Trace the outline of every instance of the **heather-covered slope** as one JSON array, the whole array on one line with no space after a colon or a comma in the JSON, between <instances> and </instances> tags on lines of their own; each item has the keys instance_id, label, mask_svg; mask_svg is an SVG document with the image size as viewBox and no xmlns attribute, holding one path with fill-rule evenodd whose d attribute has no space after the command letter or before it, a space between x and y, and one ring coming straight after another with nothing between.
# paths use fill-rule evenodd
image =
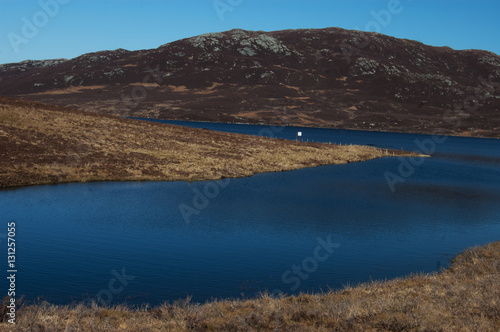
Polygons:
<instances>
[{"instance_id":1,"label":"heather-covered slope","mask_svg":"<svg viewBox=\"0 0 500 332\"><path fill-rule=\"evenodd\" d=\"M447 47L431 47L418 42L390 37L379 34L329 28L323 29L288 30L271 32L235 30L219 33L211 33L166 44L156 49L130 52L123 49L86 54L70 60L33 61L0 66L0 95L6 95L104 113L174 119L234 122L266 123L283 120L276 113L287 114L286 123L298 125L409 132L431 132L435 129L441 129L448 134L500 137L500 56L490 52L477 50L456 51Z\"/></svg>"}]
</instances>

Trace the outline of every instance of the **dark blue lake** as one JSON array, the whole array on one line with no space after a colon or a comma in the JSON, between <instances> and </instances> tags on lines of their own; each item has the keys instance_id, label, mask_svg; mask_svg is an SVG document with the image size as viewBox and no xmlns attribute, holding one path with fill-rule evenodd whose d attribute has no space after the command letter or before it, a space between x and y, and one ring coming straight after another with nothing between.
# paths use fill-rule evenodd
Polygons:
<instances>
[{"instance_id":1,"label":"dark blue lake","mask_svg":"<svg viewBox=\"0 0 500 332\"><path fill-rule=\"evenodd\" d=\"M259 126L200 123L182 123L205 128L294 139L298 131L303 131L303 140L350 144L370 144L378 147L432 152L432 158L413 160L406 158L385 158L360 163L312 168L280 173L261 174L248 178L224 180L220 182L165 182L68 184L22 188L0 191L0 213L5 235L7 222L16 221L17 265L17 290L29 300L40 298L60 304L92 298L106 303L157 304L191 296L195 302L217 298L252 297L265 290L289 294L325 291L376 279L387 279L420 272L432 272L448 265L452 257L468 247L500 240L500 140L450 137L444 139L418 135L305 128L278 128ZM6 260L2 258L1 269L7 271ZM6 251L5 237L1 237L2 249ZM8 288L4 277L3 288Z\"/></svg>"}]
</instances>

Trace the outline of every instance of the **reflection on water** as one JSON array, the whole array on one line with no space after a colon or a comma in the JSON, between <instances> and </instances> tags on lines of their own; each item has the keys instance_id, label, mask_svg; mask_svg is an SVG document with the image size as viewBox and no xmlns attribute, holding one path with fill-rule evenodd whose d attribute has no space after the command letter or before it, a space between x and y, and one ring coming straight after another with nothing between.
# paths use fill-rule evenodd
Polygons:
<instances>
[{"instance_id":1,"label":"reflection on water","mask_svg":"<svg viewBox=\"0 0 500 332\"><path fill-rule=\"evenodd\" d=\"M32 300L39 296L58 303L65 303L105 294L112 296L110 302L149 303L156 304L192 295L194 301L204 301L214 297L254 296L257 292L278 290L287 293L327 290L374 279L385 279L417 272L430 272L446 266L453 256L467 247L500 240L500 171L494 160L500 155L500 141L457 138L451 138L438 148L434 157L428 159L392 193L385 181L384 171L397 172L398 158L387 158L345 165L319 167L281 173L261 174L249 178L231 179L203 203L194 201L198 192L203 192L207 182L65 184L8 190L0 193L0 214L5 222L16 220L17 228L18 289ZM412 150L416 135L337 131L309 128L303 132L318 140L348 142L350 134L353 143L366 142L380 146L390 143ZM179 209L181 203L196 210L186 223ZM127 282L114 284L121 291L109 292L109 283L118 274ZM296 129L287 128L282 135L288 135ZM339 247L329 247L327 243L336 243Z\"/></svg>"}]
</instances>

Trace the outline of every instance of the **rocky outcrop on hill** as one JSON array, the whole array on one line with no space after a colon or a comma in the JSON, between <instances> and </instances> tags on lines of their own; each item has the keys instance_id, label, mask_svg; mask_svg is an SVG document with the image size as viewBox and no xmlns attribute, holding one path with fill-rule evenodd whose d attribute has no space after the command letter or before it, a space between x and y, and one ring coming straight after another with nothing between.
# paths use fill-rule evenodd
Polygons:
<instances>
[{"instance_id":1,"label":"rocky outcrop on hill","mask_svg":"<svg viewBox=\"0 0 500 332\"><path fill-rule=\"evenodd\" d=\"M271 32L236 30L206 34L169 43L152 50L128 51L122 49L86 54L70 60L27 61L17 64L0 65L0 94L79 108L84 110L132 116L144 116L171 119L235 122L268 123L407 132L430 132L439 129L448 134L500 137L500 57L494 53L478 50L457 51L446 47L431 47L415 41L399 39L374 33L329 28L323 29L288 30Z\"/></svg>"}]
</instances>

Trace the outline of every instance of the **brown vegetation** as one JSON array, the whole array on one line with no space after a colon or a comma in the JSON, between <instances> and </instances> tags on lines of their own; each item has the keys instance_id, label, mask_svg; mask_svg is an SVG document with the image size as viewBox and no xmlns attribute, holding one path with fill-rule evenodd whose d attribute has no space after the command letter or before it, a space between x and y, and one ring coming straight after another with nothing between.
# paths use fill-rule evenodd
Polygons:
<instances>
[{"instance_id":1,"label":"brown vegetation","mask_svg":"<svg viewBox=\"0 0 500 332\"><path fill-rule=\"evenodd\" d=\"M0 325L3 331L28 331L260 331L500 331L500 241L485 246L471 249L455 258L449 269L436 274L415 276L383 282L374 282L354 287L348 287L340 291L314 295L308 294L278 298L272 298L266 295L252 300L223 300L200 304L190 304L188 300L152 308L146 307L135 309L121 305L110 308L85 306L81 304L57 306L46 303L19 308L16 328L5 323Z\"/></svg>"},{"instance_id":2,"label":"brown vegetation","mask_svg":"<svg viewBox=\"0 0 500 332\"><path fill-rule=\"evenodd\" d=\"M381 150L369 147L355 146L339 146L326 144L297 142L236 134L231 134L121 118L113 116L90 114L65 108L15 100L8 98L0 98L0 187L70 182L141 180L210 180L231 177L251 176L255 173L281 171L328 164L337 164L360 161L391 155L409 155L405 152Z\"/></svg>"},{"instance_id":3,"label":"brown vegetation","mask_svg":"<svg viewBox=\"0 0 500 332\"><path fill-rule=\"evenodd\" d=\"M3 95L104 114L178 120L265 124L276 123L276 112L285 115L285 123L292 125L331 128L500 138L500 56L490 52L478 50L455 50L425 45L420 42L394 38L377 33L332 28L273 31L269 32L236 30L201 35L172 42L155 49L131 51L121 49L87 54L68 60L29 61L0 65L0 90Z\"/></svg>"}]
</instances>

